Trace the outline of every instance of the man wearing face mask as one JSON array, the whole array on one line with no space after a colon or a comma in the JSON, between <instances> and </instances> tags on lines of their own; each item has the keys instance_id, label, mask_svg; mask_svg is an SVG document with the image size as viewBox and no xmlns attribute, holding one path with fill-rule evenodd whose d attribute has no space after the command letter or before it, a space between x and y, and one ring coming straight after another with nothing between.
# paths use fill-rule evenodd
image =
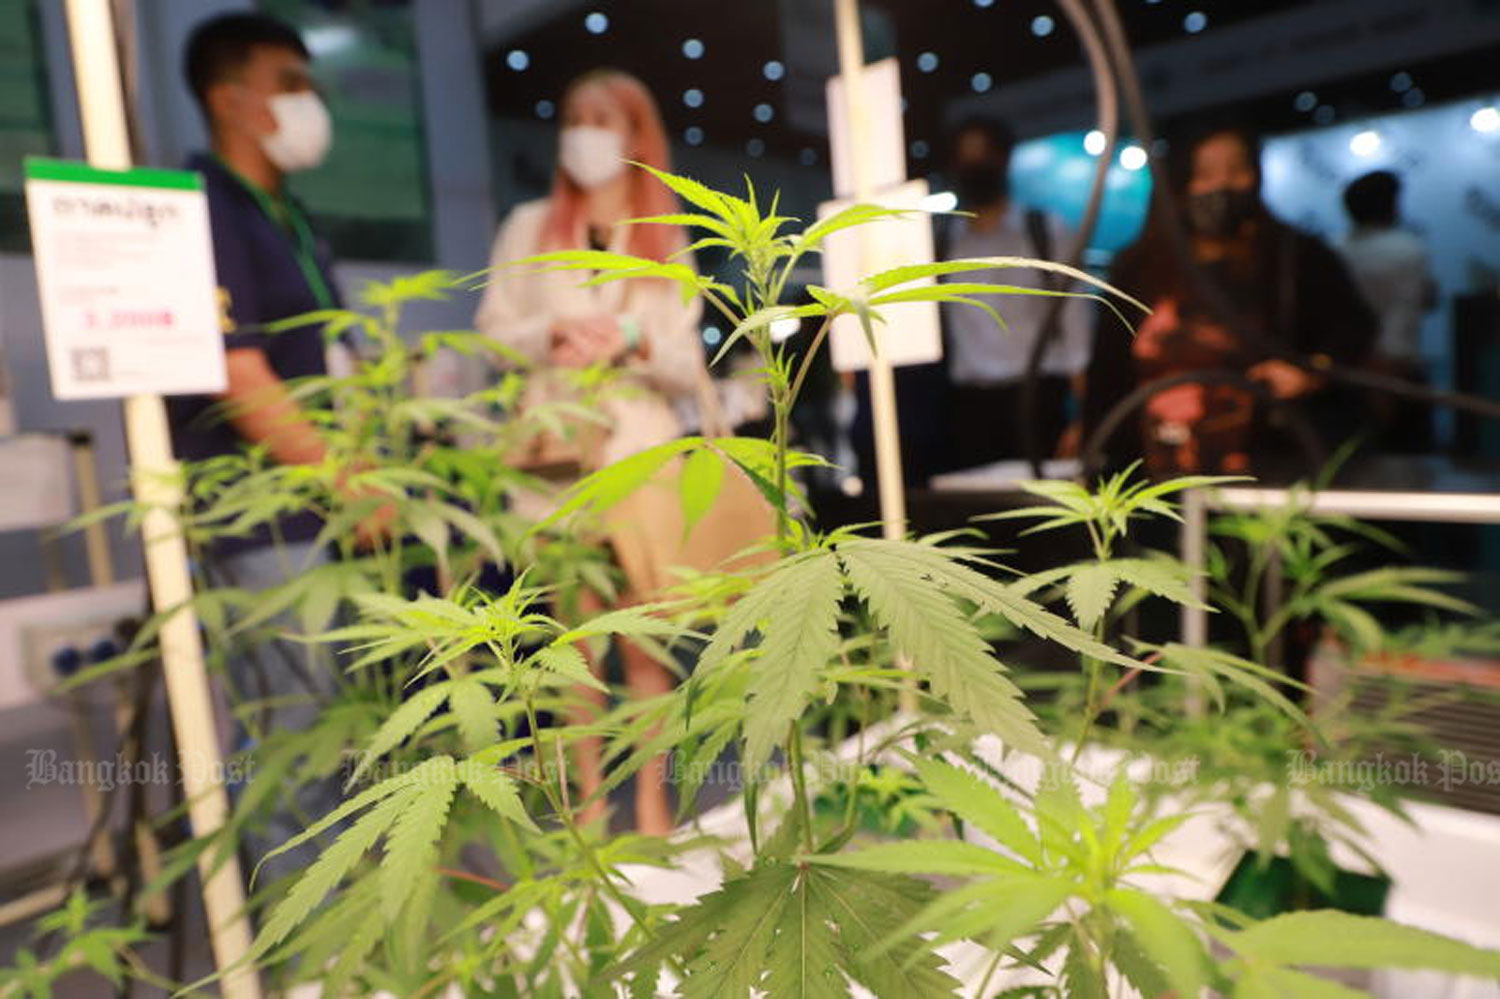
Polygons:
<instances>
[{"instance_id":1,"label":"man wearing face mask","mask_svg":"<svg viewBox=\"0 0 1500 999\"><path fill-rule=\"evenodd\" d=\"M1338 256L1321 241L1276 219L1262 203L1259 144L1253 131L1216 122L1173 142L1169 173L1175 189L1160 194L1140 242L1120 253L1109 280L1153 307L1132 338L1110 322L1098 323L1084 409L1089 434L1136 385L1203 372L1205 381L1185 381L1154 393L1109 445L1116 464L1143 456L1150 471L1158 477L1194 472L1253 473L1263 477L1298 477L1312 473L1309 439L1288 436L1294 424L1314 432L1325 455L1361 428L1360 400L1317 372L1328 365L1361 365L1375 339L1376 321ZM1175 201L1192 267L1183 266L1165 207L1167 197Z\"/></svg>"},{"instance_id":2,"label":"man wearing face mask","mask_svg":"<svg viewBox=\"0 0 1500 999\"><path fill-rule=\"evenodd\" d=\"M326 246L316 237L304 208L285 190L286 175L319 165L331 145L330 114L313 88L307 48L292 27L259 14L235 13L205 21L193 31L185 50L185 77L205 117L212 151L191 157L189 167L203 175L210 219L226 349L227 391L220 397L177 397L167 401L177 456L196 462L260 445L279 464L315 464L325 459L325 441L289 391L288 382L327 372L321 325L311 323L271 334L270 327L282 320L341 305ZM231 691L261 704L253 730L237 732L238 750L258 733L298 731L311 724L334 685L333 667L294 643L275 640L232 652L225 665ZM213 582L257 592L272 588L327 558L314 544L323 523L309 511L299 511L241 537L217 541L205 554L205 570ZM301 829L291 814L276 814L266 830L245 833L253 860ZM297 802L304 815L325 815L341 800L337 779L303 787ZM270 861L271 878L296 869L308 859L287 854ZM381 531L382 515L360 526L361 538L371 539Z\"/></svg>"},{"instance_id":3,"label":"man wearing face mask","mask_svg":"<svg viewBox=\"0 0 1500 999\"><path fill-rule=\"evenodd\" d=\"M320 165L333 138L329 114L313 87L308 51L296 31L278 20L258 14L237 13L219 16L196 27L185 52L185 77L204 114L212 151L190 157L189 166L203 175L209 210L225 337L228 389L222 400L197 397L173 400L172 415L178 457L193 461L235 451L245 445L266 445L272 457L285 464L310 463L323 459L323 441L286 391L286 381L326 372L322 331L314 324L271 336L267 325L340 303L326 248L315 236L305 211L285 190L286 175ZM311 540L317 526L289 523L289 541ZM208 411L223 402L225 418Z\"/></svg>"},{"instance_id":4,"label":"man wearing face mask","mask_svg":"<svg viewBox=\"0 0 1500 999\"><path fill-rule=\"evenodd\" d=\"M963 305L943 307L950 389L949 432L953 467L968 467L1025 456L1027 422L1034 425L1045 454L1052 454L1067 422L1065 416L1073 380L1086 365L1089 336L1087 309L1083 300L1067 301L1056 317L1056 327L1048 332L1050 347L1044 355L1033 408L1023 413L1024 381L1034 343L1048 322L1052 299L1040 296L975 296L988 302L1006 321L1005 329L983 310ZM1008 170L1014 139L1008 127L997 119L967 119L954 133L951 170L961 209L972 216L955 220L943 254L946 259L1023 255L1054 260L1070 240L1060 221L1016 204L1009 197ZM1006 271L956 275L951 279L1045 287L1047 282L1040 272Z\"/></svg>"}]
</instances>

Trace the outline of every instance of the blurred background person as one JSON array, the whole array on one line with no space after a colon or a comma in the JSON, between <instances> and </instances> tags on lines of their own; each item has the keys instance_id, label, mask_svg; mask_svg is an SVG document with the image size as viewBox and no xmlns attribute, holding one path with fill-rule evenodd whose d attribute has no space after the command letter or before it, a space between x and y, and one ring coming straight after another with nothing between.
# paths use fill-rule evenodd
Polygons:
<instances>
[{"instance_id":1,"label":"blurred background person","mask_svg":"<svg viewBox=\"0 0 1500 999\"><path fill-rule=\"evenodd\" d=\"M1142 238L1119 256L1109 280L1153 308L1132 337L1110 316L1097 323L1085 397L1085 440L1089 440L1108 412L1137 386L1170 376L1198 372L1232 372L1261 384L1272 399L1298 407L1326 450L1360 430L1358 399L1301 367L1271 356L1272 348L1288 349L1318 364L1363 364L1376 340L1376 319L1338 256L1322 242L1272 217L1260 197L1261 172L1258 140L1252 132L1235 126L1211 126L1172 146L1172 190L1195 266L1219 289L1234 315L1218 316L1196 292L1193 279L1181 265L1159 204ZM1153 394L1138 415L1127 418L1107 450L1114 464L1143 456L1153 476L1191 472L1307 474L1306 457L1268 425L1255 393L1245 385L1185 383Z\"/></svg>"},{"instance_id":2,"label":"blurred background person","mask_svg":"<svg viewBox=\"0 0 1500 999\"><path fill-rule=\"evenodd\" d=\"M588 247L662 260L686 246L686 232L672 225L623 225L627 219L673 213L679 209L668 188L630 161L670 170L668 146L656 103L639 79L607 68L583 75L567 88L561 101L557 164L549 197L517 206L503 222L494 241L490 279L474 320L479 331L524 354L538 365L532 400L547 392L547 369L579 369L602 364L620 367L624 385L602 402L609 428L589 464L604 465L678 437L683 431L673 402L691 396L706 375L698 330L701 302L684 303L675 283L645 278L584 288L580 272L541 272L511 264L538 253ZM636 775L636 826L643 832L661 836L672 829L664 759L659 759ZM627 688L639 697L668 693L673 683L668 671L637 646L620 643ZM576 754L579 785L585 795L594 795L602 780L598 738L582 741ZM640 582L627 579L625 601L642 598ZM604 802L596 799L584 815L591 819L603 814ZM603 706L602 693L589 691L596 709Z\"/></svg>"},{"instance_id":3,"label":"blurred background person","mask_svg":"<svg viewBox=\"0 0 1500 999\"><path fill-rule=\"evenodd\" d=\"M1426 383L1428 373L1420 352L1422 316L1437 305L1436 288L1424 239L1400 224L1400 178L1390 171L1380 170L1361 175L1344 189L1343 202L1352 226L1339 248L1351 274L1379 318L1379 335L1369 364L1378 371L1415 382ZM1433 450L1432 412L1425 403L1372 393L1369 404L1379 426L1378 443L1382 450L1403 453L1420 453Z\"/></svg>"},{"instance_id":4,"label":"blurred background person","mask_svg":"<svg viewBox=\"0 0 1500 999\"><path fill-rule=\"evenodd\" d=\"M270 324L341 304L327 245L315 233L305 209L286 189L288 175L319 166L332 144L332 121L315 87L309 51L297 31L274 17L234 12L199 23L186 42L183 74L204 116L212 149L191 157L188 166L204 177L224 337L227 390L222 396L178 396L166 400L176 455L194 462L259 446L281 465L320 464L328 456L324 436L303 413L290 383L327 373L322 323L308 323L272 333ZM237 699L256 701L258 709L236 728L237 750L261 735L302 730L312 724L339 683L336 667L302 643L273 639L229 655L225 673ZM202 555L209 575L219 583L258 592L268 591L329 558L316 541L324 522L312 511L302 509L239 537L220 541ZM342 800L338 776L305 785L293 807L273 814L266 829L250 829L245 838L253 861L303 829L302 816L327 814ZM273 859L267 867L274 877L300 869L318 852L307 846ZM360 539L367 544L383 534L392 514L384 507L359 526ZM274 623L284 632L299 633L297 621L283 616Z\"/></svg>"},{"instance_id":5,"label":"blurred background person","mask_svg":"<svg viewBox=\"0 0 1500 999\"><path fill-rule=\"evenodd\" d=\"M1072 387L1086 366L1090 341L1087 300L1069 300L1055 313L1049 296L974 296L992 306L1007 323L1004 329L985 311L971 305L949 304L943 307L948 373L951 384L948 424L953 467L969 467L1026 456L1026 423L1032 424L1044 457L1051 457L1067 424ZM1068 247L1071 237L1061 220L1011 200L1008 169L1016 139L1008 125L999 119L978 117L966 120L952 133L950 171L961 210L972 215L951 221L942 252L943 259L1025 255L1054 261ZM949 276L951 281L1003 283L1029 287L1050 286L1044 272L998 270ZM1024 387L1030 356L1050 318L1055 328L1047 331L1050 345L1043 357L1033 408L1023 413Z\"/></svg>"}]
</instances>

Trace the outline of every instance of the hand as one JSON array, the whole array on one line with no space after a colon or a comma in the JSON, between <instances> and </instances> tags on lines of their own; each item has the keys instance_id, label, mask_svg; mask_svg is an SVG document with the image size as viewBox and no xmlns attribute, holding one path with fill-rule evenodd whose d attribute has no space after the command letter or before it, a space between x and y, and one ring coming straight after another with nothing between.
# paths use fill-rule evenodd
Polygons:
<instances>
[{"instance_id":1,"label":"hand","mask_svg":"<svg viewBox=\"0 0 1500 999\"><path fill-rule=\"evenodd\" d=\"M1064 429L1057 442L1054 457L1061 459L1075 458L1079 457L1083 437L1081 420L1074 420Z\"/></svg>"},{"instance_id":2,"label":"hand","mask_svg":"<svg viewBox=\"0 0 1500 999\"><path fill-rule=\"evenodd\" d=\"M397 509L394 503L388 502L381 505L357 524L355 528L356 545L362 551L369 551L390 540L393 525L397 518Z\"/></svg>"},{"instance_id":3,"label":"hand","mask_svg":"<svg viewBox=\"0 0 1500 999\"><path fill-rule=\"evenodd\" d=\"M1273 396L1279 399L1291 399L1306 395L1318 388L1321 383L1321 379L1301 368L1284 361L1276 360L1268 360L1253 366L1248 373L1248 377L1252 380L1265 383Z\"/></svg>"},{"instance_id":4,"label":"hand","mask_svg":"<svg viewBox=\"0 0 1500 999\"><path fill-rule=\"evenodd\" d=\"M560 367L581 368L600 363L611 363L625 351L624 334L616 320L608 315L561 320L553 327L549 359L552 364Z\"/></svg>"},{"instance_id":5,"label":"hand","mask_svg":"<svg viewBox=\"0 0 1500 999\"><path fill-rule=\"evenodd\" d=\"M364 469L360 467L349 467L341 477L336 491L343 505L370 509L355 525L354 533L357 547L363 551L369 551L390 539L393 526L398 516L396 504L380 492L367 486L351 485L349 481Z\"/></svg>"}]
</instances>

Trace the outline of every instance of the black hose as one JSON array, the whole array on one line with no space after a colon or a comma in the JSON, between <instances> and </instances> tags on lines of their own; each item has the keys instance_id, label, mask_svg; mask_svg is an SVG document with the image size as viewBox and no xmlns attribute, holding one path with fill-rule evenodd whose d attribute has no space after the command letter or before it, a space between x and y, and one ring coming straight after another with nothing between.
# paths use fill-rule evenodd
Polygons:
<instances>
[{"instance_id":1,"label":"black hose","mask_svg":"<svg viewBox=\"0 0 1500 999\"><path fill-rule=\"evenodd\" d=\"M1108 51L1097 25L1082 0L1057 0L1083 46L1094 81L1097 126L1104 136L1104 146L1099 155L1083 217L1064 260L1072 267L1079 268L1098 222L1119 130L1119 89ZM1044 317L1030 350L1022 383L1018 412L1005 415L1019 421L1024 454L1037 478L1043 477L1043 443L1039 434L1039 421L1031 418L1038 405L1041 367L1046 354L1059 335L1061 312L1068 303L1066 298L1056 297L1048 300Z\"/></svg>"},{"instance_id":2,"label":"black hose","mask_svg":"<svg viewBox=\"0 0 1500 999\"><path fill-rule=\"evenodd\" d=\"M1244 372L1221 369L1185 372L1164 376L1137 386L1108 412L1088 441L1082 445L1079 457L1083 475L1086 481L1103 471L1105 462L1104 447L1125 421L1152 398L1165 390L1184 384L1229 385L1242 389L1255 396L1258 402L1284 421L1286 430L1297 440L1311 468L1321 467L1328 458L1323 442L1304 413L1293 403L1275 398L1265 384L1248 378Z\"/></svg>"}]
</instances>

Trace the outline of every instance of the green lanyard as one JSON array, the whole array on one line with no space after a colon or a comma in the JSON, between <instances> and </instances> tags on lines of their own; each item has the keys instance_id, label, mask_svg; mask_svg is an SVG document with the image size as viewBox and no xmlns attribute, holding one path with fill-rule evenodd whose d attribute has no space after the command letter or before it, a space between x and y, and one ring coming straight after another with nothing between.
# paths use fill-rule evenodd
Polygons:
<instances>
[{"instance_id":1,"label":"green lanyard","mask_svg":"<svg viewBox=\"0 0 1500 999\"><path fill-rule=\"evenodd\" d=\"M315 240L308 224L301 211L286 198L275 199L216 155L216 162L249 192L265 215L292 238L295 259L311 292L322 309L333 309L336 303L317 261Z\"/></svg>"}]
</instances>

